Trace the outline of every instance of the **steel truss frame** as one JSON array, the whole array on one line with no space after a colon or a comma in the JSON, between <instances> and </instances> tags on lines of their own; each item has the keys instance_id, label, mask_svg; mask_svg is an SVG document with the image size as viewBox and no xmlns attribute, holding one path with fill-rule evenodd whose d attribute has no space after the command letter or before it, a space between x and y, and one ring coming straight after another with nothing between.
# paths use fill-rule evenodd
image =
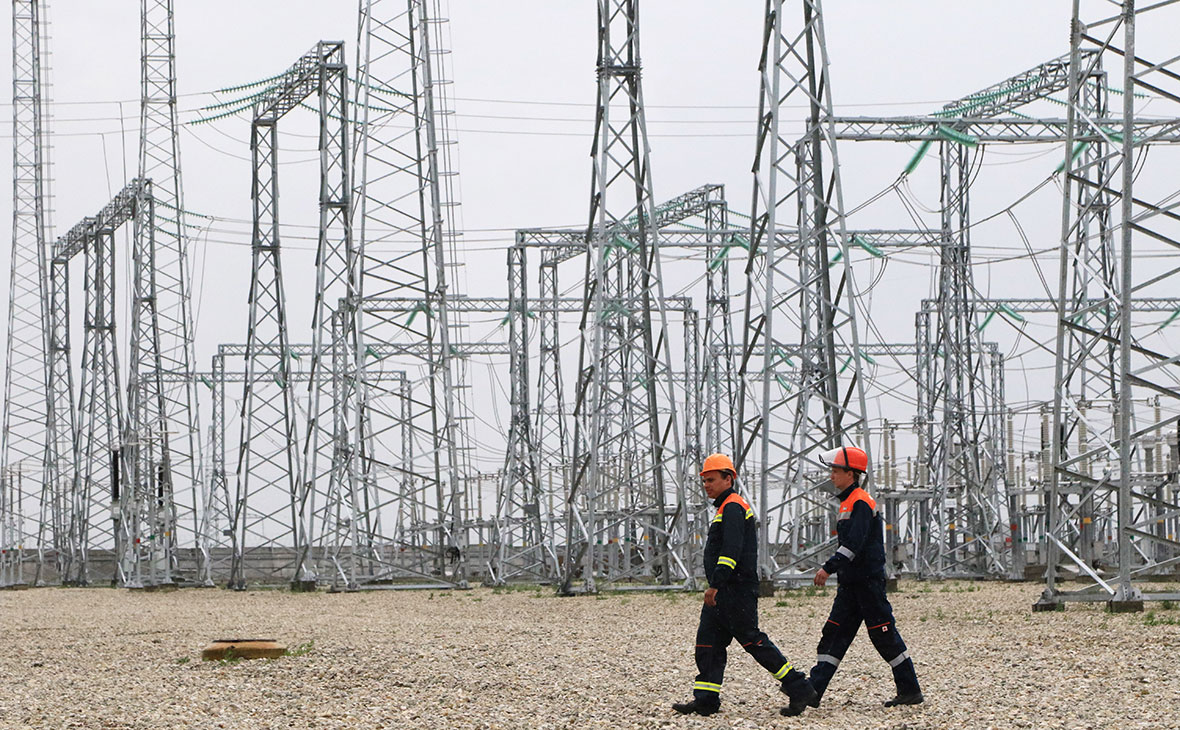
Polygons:
<instances>
[{"instance_id":1,"label":"steel truss frame","mask_svg":"<svg viewBox=\"0 0 1180 730\"><path fill-rule=\"evenodd\" d=\"M940 576L949 572L979 575L1012 574L1004 542L1012 536L1000 527L1013 521L1003 515L1012 502L1011 476L1004 473L1007 465L1004 439L1002 373L985 354L975 301L970 249L969 191L971 171L969 150L977 144L974 126L1069 87L1069 57L1052 60L951 103L931 117L928 128L911 118L886 120L836 120L837 138L856 140L875 139L897 141L910 138L918 128L932 132L935 136L923 138L907 175L935 141L939 142L941 225L936 235L939 258L938 300L924 303L916 319L920 408L915 421L919 434L919 469L927 472L923 482L936 493L928 527L930 539L920 562L922 572ZM1087 75L1088 87L1100 90L1105 79L1098 67Z\"/></svg>"},{"instance_id":2,"label":"steel truss frame","mask_svg":"<svg viewBox=\"0 0 1180 730\"><path fill-rule=\"evenodd\" d=\"M466 587L467 536L463 525L471 470L467 455L466 410L460 350L474 351L455 335L461 324L449 308L456 257L454 141L450 136L444 39L446 23L437 0L360 0L356 96L359 115L353 152L358 168L356 191L360 288L340 304L343 378L337 382L336 444L329 490L335 503L370 494L381 504L402 504L402 515L383 523L384 534L369 534L364 545L352 545L350 556L370 550L369 543L396 542L399 555L376 558L363 571L346 570L344 589L391 585L395 587ZM422 373L426 385L414 399L366 374L389 366L370 352L373 346L396 347L399 366ZM410 312L380 304L386 298L408 298L415 301ZM419 446L404 452L407 438Z\"/></svg>"},{"instance_id":3,"label":"steel truss frame","mask_svg":"<svg viewBox=\"0 0 1180 730\"><path fill-rule=\"evenodd\" d=\"M511 296L526 280L526 250L540 248L542 255L539 270L540 291L536 299L520 295L511 309L513 393L519 393L521 373L527 378L529 351L526 347L534 320L540 335L537 401L530 430L535 443L520 438L523 428L510 432L509 457L502 486L501 504L519 494L540 494L534 502L544 517L546 506L565 499L569 423L564 397L560 360L560 329L555 315L558 310L558 265L587 251L583 231L568 229L525 229L517 232L516 250L509 252ZM713 308L704 325L713 344L690 348L686 334L684 375L686 385L695 382L697 387L686 387L682 393L685 454L698 454L691 463L699 462L702 437L713 451L725 448L717 436L731 428L735 412L736 382L717 377L719 372L731 376L742 353L732 350L732 325L728 309L730 282L727 269L730 249L747 247L749 230L726 227L726 206L722 186L706 185L657 206L661 249L697 250L705 255L706 307ZM525 533L537 523L533 505L510 505L507 515L516 515L515 523L501 511L506 537L500 544L505 553L498 558L508 566L490 571L493 582L523 577L549 581L542 558L548 549L555 555L563 537L561 529L549 529L543 537L509 534L514 528ZM860 230L848 234L870 248L928 246L934 233L920 230ZM703 540L707 502L694 491L689 498L689 545L682 548L682 560L693 564L693 576L700 576L700 550ZM528 404L514 394L513 423L521 423L528 412ZM706 219L705 228L681 227L682 220L699 215ZM536 467L529 464L527 455L535 452ZM525 478L534 468L537 477ZM699 364L693 360L700 349ZM516 548L503 548L506 541ZM694 326L686 317L685 327ZM555 473L560 484L552 484Z\"/></svg>"},{"instance_id":4,"label":"steel truss frame","mask_svg":"<svg viewBox=\"0 0 1180 730\"><path fill-rule=\"evenodd\" d=\"M243 360L248 350L247 344L221 344L213 357L210 374L200 376L212 393L212 423L210 429L210 498L201 516L202 551L210 557L201 579L208 585L230 580L233 553L228 528L233 510L227 466L226 438L231 426L227 421L227 384L244 382L247 376L244 368L227 369L226 360ZM358 502L337 503L330 500L314 515L311 541L317 576L329 584L338 586L351 570L363 568L363 557L354 560L350 548L362 535L380 533L371 526L380 523L383 505L363 494ZM265 563L289 559L283 552L294 552L294 547L273 546L271 550L244 563L245 580L265 581L274 577ZM403 396L407 401L412 398L411 386L404 371L391 370L369 375L374 378L399 383ZM308 369L293 369L290 374L291 383L309 383L312 378L339 380L337 372L326 373L321 368L315 375ZM309 363L317 346L310 344L288 345L286 355L295 361ZM384 357L401 353L395 350L377 347L371 349L376 355ZM348 543L340 541L340 529L355 531ZM332 348L333 358L344 351L337 339ZM370 543L371 550L394 548Z\"/></svg>"},{"instance_id":5,"label":"steel truss frame","mask_svg":"<svg viewBox=\"0 0 1180 730\"><path fill-rule=\"evenodd\" d=\"M1145 450L1160 453L1166 431L1180 422L1177 358L1162 349L1156 332L1133 327L1132 316L1136 299L1167 291L1180 269L1172 264L1147 270L1134 259L1156 248L1173 253L1180 243L1174 210L1175 185L1158 176L1149 147L1171 141L1138 125L1135 92L1152 96L1156 124L1180 126L1180 63L1168 49L1152 49L1135 32L1143 15L1158 23L1176 12L1169 2L1137 6L1135 0L1123 0L1119 14L1086 24L1079 0L1074 1L1071 28L1070 81L1067 113L1055 379L1046 524L1048 543L1046 587L1034 610L1054 609L1067 601L1107 601L1110 610L1142 610L1144 599L1176 599L1180 593L1143 593L1135 579L1180 565L1180 541L1159 531L1179 509L1174 474L1146 464ZM1121 63L1123 97L1119 123L1109 126L1095 119L1104 109L1087 95L1082 81L1104 55ZM1135 390L1151 393L1157 405L1174 414L1143 425L1134 397ZM1095 552L1095 515L1105 513L1114 533L1106 538L1115 550L1112 562ZM1064 591L1059 584L1063 562L1092 578L1093 584L1077 591ZM1093 145L1082 138L1100 136ZM1106 579L1098 571L1110 568Z\"/></svg>"},{"instance_id":6,"label":"steel truss frame","mask_svg":"<svg viewBox=\"0 0 1180 730\"><path fill-rule=\"evenodd\" d=\"M561 555L557 546L564 543L566 522L554 506L566 497L542 483L542 475L562 471L569 466L560 459L561 442L548 449L535 437L534 422L549 416L561 422L562 429L568 416L560 388L549 391L552 400L530 410L528 396L530 385L528 362L533 359L529 323L534 318L543 334L559 330L559 314L584 313L584 300L545 296L530 300L525 289L527 278L525 247L519 245L509 249L511 278L508 313L512 415L505 469L501 475L487 582L496 586L523 579L555 584L560 579ZM681 423L687 435L703 419L699 405L690 396L702 381L695 357L700 348L699 315L689 297L670 297L665 300L666 312L680 314L683 326L684 368L674 376L684 404ZM643 549L627 536L625 510L612 505L610 514L621 517L604 539L601 580L613 582L618 575L631 572ZM560 383L558 337L551 333L540 346L543 365L549 364L551 379L543 371L538 382L542 393L547 381ZM693 562L691 533L686 532L682 542L673 546L687 566ZM542 263L541 278L555 277L546 292L556 292L556 265ZM620 302L623 307L637 308L642 302L634 296ZM489 300L498 312L504 307L502 300ZM701 523L690 520L690 527L700 528Z\"/></svg>"},{"instance_id":7,"label":"steel truss frame","mask_svg":"<svg viewBox=\"0 0 1180 730\"><path fill-rule=\"evenodd\" d=\"M837 349L858 352L857 309L859 305L850 263L834 125L821 1L802 0L802 26L796 26L785 17L783 0L767 0L760 70L761 75L758 130L744 316L743 354L739 366L739 441L734 444L739 470L754 490L760 521L761 578L769 582L784 571L771 556L769 526L775 513L808 488L802 477L814 452L852 439L870 451L860 359L854 356L846 368L835 359ZM799 141L786 140L780 130L782 108L799 100L807 104L806 132ZM795 236L782 236L779 228L788 220L799 226ZM793 377L780 375L782 362L795 369ZM755 349L763 353L760 367L752 360ZM832 246L840 250L840 262L829 256Z\"/></svg>"},{"instance_id":8,"label":"steel truss frame","mask_svg":"<svg viewBox=\"0 0 1180 730\"><path fill-rule=\"evenodd\" d=\"M166 556L169 566L157 566L156 573L164 583L174 579L195 580L202 567L200 551L178 550L198 545L198 518L205 481L202 471L201 437L194 368L193 320L190 299L191 284L181 169L176 84L176 63L173 0L141 0L140 84L141 88L138 178L152 181L152 193L157 212L153 237L137 239L137 243L151 243L151 248L138 247L133 256L136 292L133 305L138 311L131 336L132 379L128 388L131 425L139 439L135 447L135 469L131 475L141 490L156 482L162 503L156 508L170 510ZM180 556L193 557L182 564Z\"/></svg>"},{"instance_id":9,"label":"steel truss frame","mask_svg":"<svg viewBox=\"0 0 1180 730\"><path fill-rule=\"evenodd\" d=\"M316 579L309 559L319 451L332 448L331 428L322 426L320 367L331 343L330 296L355 296L357 257L352 245L349 163L348 78L343 43L321 41L276 79L255 106L251 130L253 225L252 264L244 389L241 410L241 433L233 508L230 518L234 552L229 585L243 590L249 553L292 546L291 560L273 565L272 576L299 588L313 588ZM288 353L289 338L280 259L278 191L278 121L314 93L318 99L320 170L320 217L316 264L316 284L306 428L301 433L297 422ZM261 391L273 389L278 392L272 397Z\"/></svg>"},{"instance_id":10,"label":"steel truss frame","mask_svg":"<svg viewBox=\"0 0 1180 730\"><path fill-rule=\"evenodd\" d=\"M61 501L65 493L56 474L57 463L50 461L46 452L47 437L57 429L49 420L52 407L46 397L48 343L45 328L49 303L47 248L51 230L48 197L49 164L46 140L46 72L42 44L45 35L44 0L12 0L13 207L2 431L0 435L0 587L26 583L26 563L35 558L33 582L42 583L47 562L59 563L64 546Z\"/></svg>"},{"instance_id":11,"label":"steel truss frame","mask_svg":"<svg viewBox=\"0 0 1180 730\"><path fill-rule=\"evenodd\" d=\"M631 564L609 572L612 581L636 578L668 585L692 579L675 546L683 543L686 526L684 475L671 361L640 72L638 0L600 0L598 4L598 93L587 243L585 303L579 352L579 380L575 399L572 467L567 497L566 542L560 585L561 592L596 592L599 580L609 575L604 546L611 532L619 528L638 549ZM637 308L629 306L636 292L642 305Z\"/></svg>"},{"instance_id":12,"label":"steel truss frame","mask_svg":"<svg viewBox=\"0 0 1180 730\"><path fill-rule=\"evenodd\" d=\"M569 437L571 433L560 360L560 312L570 312L569 302L559 297L558 265L589 253L590 248L585 229L523 229L516 232L516 245L509 250L509 325L512 356L510 362L512 417L505 468L500 487L493 561L489 570L489 581L495 584L526 578L550 582L559 582L565 526L556 524L554 509L566 501L571 479ZM710 246L729 248L744 231L721 231L717 211L725 211L724 187L716 184L699 187L656 206L654 215L662 248ZM690 360L699 349L697 330L699 318L690 301L680 297L668 299L668 309L684 314L686 364L683 371L682 411L687 459L696 462L689 452L701 417L699 403L690 403L698 366ZM535 318L539 338L535 408L530 408L530 323ZM538 297L530 298L527 292L528 249L541 249ZM614 581L618 566L634 559L616 556L605 562L603 579ZM685 219L705 215L707 229L671 228ZM629 551L630 542L608 536L603 551ZM693 559L688 547L676 545L682 561ZM635 227L638 218L627 219L626 226ZM623 307L633 307L642 302L624 302ZM717 281L713 266L708 278Z\"/></svg>"},{"instance_id":13,"label":"steel truss frame","mask_svg":"<svg viewBox=\"0 0 1180 730\"><path fill-rule=\"evenodd\" d=\"M130 221L134 227L132 252L135 271L149 271L154 242L154 203L152 183L138 178L127 185L95 216L82 220L54 243L50 281L51 296L50 331L51 376L48 391L55 426L63 431L49 441L49 459L55 463L72 462L67 506L63 501L67 549L60 568L63 582L84 585L93 581L91 551L111 551L114 556L112 583L127 587L172 582L175 519L169 485L161 472L142 473L141 446L150 436L136 429L145 422L158 433L164 429L162 410L154 410L155 420L143 419L141 394L161 393L158 330L153 324L151 277L133 278L131 362L127 385L128 410L124 410L116 332L115 231ZM82 252L86 263L84 330L84 346L79 393L75 402L70 371L69 318L69 261ZM111 524L107 529L99 524L102 514L110 514Z\"/></svg>"}]
</instances>

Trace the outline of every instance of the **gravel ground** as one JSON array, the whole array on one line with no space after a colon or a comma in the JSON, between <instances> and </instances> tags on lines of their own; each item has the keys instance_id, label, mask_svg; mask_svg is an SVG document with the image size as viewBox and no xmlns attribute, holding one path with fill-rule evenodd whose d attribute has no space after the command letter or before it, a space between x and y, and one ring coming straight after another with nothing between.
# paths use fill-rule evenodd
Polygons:
<instances>
[{"instance_id":1,"label":"gravel ground","mask_svg":"<svg viewBox=\"0 0 1180 730\"><path fill-rule=\"evenodd\" d=\"M0 659L0 728L796 728L1180 728L1180 610L1149 604L1152 614L1109 615L1097 605L1071 605L1064 613L1030 613L1040 587L1032 584L904 582L892 601L928 698L922 707L884 709L879 702L892 695L891 675L863 633L850 650L820 708L791 719L776 714L784 700L772 679L742 652L731 650L721 713L709 718L676 716L668 705L689 697L694 674L692 648L701 594L605 594L597 597L557 598L546 590L289 594L277 591L235 593L213 589L137 594L113 589L39 589L0 593L0 633L7 641ZM759 603L762 626L794 662L809 666L834 590L785 592ZM303 650L277 660L224 663L199 661L205 643L222 637L271 637Z\"/></svg>"}]
</instances>

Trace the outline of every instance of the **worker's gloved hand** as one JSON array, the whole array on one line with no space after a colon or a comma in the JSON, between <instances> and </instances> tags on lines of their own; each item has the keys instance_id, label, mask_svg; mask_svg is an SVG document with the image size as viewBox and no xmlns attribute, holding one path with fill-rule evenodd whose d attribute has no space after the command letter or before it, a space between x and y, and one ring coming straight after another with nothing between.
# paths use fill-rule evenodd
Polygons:
<instances>
[{"instance_id":1,"label":"worker's gloved hand","mask_svg":"<svg viewBox=\"0 0 1180 730\"><path fill-rule=\"evenodd\" d=\"M821 568L816 574L814 578L814 584L817 586L824 586L830 576L828 572Z\"/></svg>"},{"instance_id":2,"label":"worker's gloved hand","mask_svg":"<svg viewBox=\"0 0 1180 730\"><path fill-rule=\"evenodd\" d=\"M704 593L704 605L711 607L716 607L716 597L718 590L715 588L708 588Z\"/></svg>"}]
</instances>

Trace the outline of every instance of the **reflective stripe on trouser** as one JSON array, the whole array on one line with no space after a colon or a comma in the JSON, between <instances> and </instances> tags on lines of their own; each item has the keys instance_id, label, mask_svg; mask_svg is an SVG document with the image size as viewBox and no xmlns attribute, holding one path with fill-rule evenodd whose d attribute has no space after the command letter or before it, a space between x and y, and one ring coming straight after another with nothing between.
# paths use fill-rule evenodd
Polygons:
<instances>
[{"instance_id":1,"label":"reflective stripe on trouser","mask_svg":"<svg viewBox=\"0 0 1180 730\"><path fill-rule=\"evenodd\" d=\"M903 651L891 660L889 660L890 667L897 667L910 658L909 655L908 650Z\"/></svg>"},{"instance_id":2,"label":"reflective stripe on trouser","mask_svg":"<svg viewBox=\"0 0 1180 730\"><path fill-rule=\"evenodd\" d=\"M757 598L754 587L730 587L719 591L715 607L702 606L696 642L695 656L698 672L694 686L694 696L700 702L711 705L717 704L727 661L727 648L734 639L765 669L778 680L802 679L803 675L795 670L765 633L759 630L757 622Z\"/></svg>"},{"instance_id":3,"label":"reflective stripe on trouser","mask_svg":"<svg viewBox=\"0 0 1180 730\"><path fill-rule=\"evenodd\" d=\"M781 680L789 673L793 666L787 661L778 671L772 672L775 679Z\"/></svg>"},{"instance_id":4,"label":"reflective stripe on trouser","mask_svg":"<svg viewBox=\"0 0 1180 730\"><path fill-rule=\"evenodd\" d=\"M868 629L869 637L880 656L891 665L898 694L908 694L920 691L919 683L905 644L895 626L891 607L885 595L885 581L880 578L839 584L829 618L825 623L817 649L817 662L810 674L811 683L820 695L824 692L863 622Z\"/></svg>"}]
</instances>

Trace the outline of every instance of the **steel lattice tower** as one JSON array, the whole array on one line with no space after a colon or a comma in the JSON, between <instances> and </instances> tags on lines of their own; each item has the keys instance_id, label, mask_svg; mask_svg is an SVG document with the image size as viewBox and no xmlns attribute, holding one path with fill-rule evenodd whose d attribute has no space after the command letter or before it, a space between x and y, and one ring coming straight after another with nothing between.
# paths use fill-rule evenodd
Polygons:
<instances>
[{"instance_id":1,"label":"steel lattice tower","mask_svg":"<svg viewBox=\"0 0 1180 730\"><path fill-rule=\"evenodd\" d=\"M551 542L546 539L549 532L542 512L541 453L534 432L533 414L530 408L529 351L528 319L531 315L527 293L526 250L519 244L508 249L509 292L507 318L511 356L509 370L511 418L509 426L507 454L499 488L492 543L495 552L492 557L489 582L498 585L520 576L540 580L554 580L558 575L558 561Z\"/></svg>"},{"instance_id":2,"label":"steel lattice tower","mask_svg":"<svg viewBox=\"0 0 1180 730\"><path fill-rule=\"evenodd\" d=\"M1158 453L1165 431L1180 421L1180 371L1158 327L1143 327L1131 319L1139 300L1173 291L1180 271L1171 255L1159 265L1145 266L1145 257L1158 250L1174 254L1180 239L1174 207L1176 185L1168 162L1157 162L1163 142L1173 142L1180 123L1180 64L1172 51L1137 37L1136 27L1141 20L1162 24L1177 21L1171 3L1150 3L1138 8L1134 0L1123 0L1119 13L1085 23L1079 0L1073 1L1069 89L1067 110L1055 378L1047 504L1048 569L1046 590L1036 608L1054 608L1064 601L1108 601L1113 610L1142 610L1143 599L1176 599L1176 593L1143 593L1134 580L1180 561L1180 544L1158 530L1178 509L1168 470L1146 453ZM1087 94L1084 83L1102 55L1114 56L1121 66L1121 110L1108 120L1097 116L1103 109ZM1095 584L1077 591L1062 591L1057 583L1063 558L1088 575ZM1097 555L1091 524L1106 522L1114 554ZM1141 120L1135 103L1137 93L1152 97L1151 116ZM1145 418L1146 403L1135 399L1135 392L1152 394L1156 418ZM1108 566L1117 577L1108 584L1091 565Z\"/></svg>"},{"instance_id":3,"label":"steel lattice tower","mask_svg":"<svg viewBox=\"0 0 1180 730\"><path fill-rule=\"evenodd\" d=\"M589 247L585 229L525 229L517 231L515 248L510 254L508 323L512 340L513 403L512 424L530 420L531 428L512 427L509 434L507 469L502 479L491 578L497 582L528 576L547 580L548 564L565 544L565 528L556 514L565 512L569 484L572 417L565 396L560 354L561 341L568 339L558 315L569 312L569 300L559 297L559 265L584 257ZM656 205L655 222L662 250L676 249L676 256L691 253L709 260L704 277L713 284L711 299L715 319L723 306L727 315L714 323L710 337L719 362L715 370L732 369L733 354L725 347L717 348L717 342L729 343L728 280L718 275L727 268L726 256L730 247L743 245L747 231L721 230L726 205L722 185L705 185ZM704 379L715 377L697 362L699 321L690 299L674 296L666 300L666 312L684 316L684 368L674 376L684 437L684 459L689 460L704 423L719 421L724 416L710 413L715 404L699 395L711 389ZM671 547L692 573L701 544L697 539L702 523L693 515L704 508L704 497L685 496L691 507L677 514ZM601 549L603 561L628 562L639 572L647 570L643 561L652 560L652 575L663 556L612 535ZM536 400L517 395L526 385L517 380L530 374L529 359L535 355L523 349L533 331L538 331ZM526 296L526 252L540 250L538 297ZM638 309L643 304L637 292L619 304ZM536 460L540 493L531 474L530 458ZM698 217L704 219L704 228L684 221ZM584 277L574 286L584 286ZM633 227L637 218L626 221Z\"/></svg>"},{"instance_id":4,"label":"steel lattice tower","mask_svg":"<svg viewBox=\"0 0 1180 730\"><path fill-rule=\"evenodd\" d=\"M360 275L359 297L342 302L341 341L346 350L342 363L354 376L340 383L337 422L349 433L337 436L330 501L349 500L352 509L340 511L346 520L362 526L350 539L356 540L332 580L354 588L376 580L417 580L424 585L466 585L466 490L469 473L464 445L465 421L455 316L451 306L457 240L453 159L443 50L440 45L445 24L438 1L361 0L359 7L354 194ZM394 352L425 381L410 399L404 384L382 377ZM343 532L342 525L330 525L327 533Z\"/></svg>"},{"instance_id":5,"label":"steel lattice tower","mask_svg":"<svg viewBox=\"0 0 1180 730\"><path fill-rule=\"evenodd\" d=\"M129 478L137 466L136 444L129 437L129 426L123 404L118 356L115 234L121 226L132 222L135 238L151 238L154 210L150 182L137 179L130 182L94 216L83 219L54 243L51 262L49 327L51 336L48 394L55 429L48 442L48 462L61 465L60 474L69 473L67 496L58 507L67 526L66 549L61 578L68 583L87 584L97 577L92 572L91 553L98 549L114 556L111 581L130 587L164 579L153 572L168 567L152 563L164 538L155 519L141 508L167 508L168 500L154 490L150 497L143 497L136 482ZM69 304L69 264L76 255L83 254L85 269L84 333L79 392L75 400L70 369ZM147 327L143 346L153 351L159 348L154 329ZM138 285L134 285L136 298L144 295ZM132 317L135 322L139 315L133 308Z\"/></svg>"},{"instance_id":6,"label":"steel lattice tower","mask_svg":"<svg viewBox=\"0 0 1180 730\"><path fill-rule=\"evenodd\" d=\"M595 591L599 580L654 579L665 584L692 579L677 547L684 539L674 534L676 515L684 515L684 474L681 466L680 437L664 297L641 80L639 0L600 0L598 7L598 90L589 222L587 233L585 296L575 415L573 471L567 496L566 552L561 589L570 592L576 579L581 590ZM619 560L607 562L609 543L623 547Z\"/></svg>"},{"instance_id":7,"label":"steel lattice tower","mask_svg":"<svg viewBox=\"0 0 1180 730\"><path fill-rule=\"evenodd\" d=\"M974 119L997 117L1029 102L1062 90L1068 80L1066 60L1056 59L948 104L936 114L947 122L938 129L944 138L939 145L940 223L936 244L939 256L938 299L918 314L917 340L922 349L918 364L921 382L918 418L926 483L934 490L934 515L929 528L934 549L927 552L921 569L940 575L959 572L974 574L999 574L1011 568L1002 552L1003 539L1011 534L1004 526L1006 468L1003 427L999 417L1003 396L985 349L971 263L969 191L973 173L973 138L959 130L966 126L955 118L968 116ZM930 146L923 142L919 156Z\"/></svg>"},{"instance_id":8,"label":"steel lattice tower","mask_svg":"<svg viewBox=\"0 0 1180 730\"><path fill-rule=\"evenodd\" d=\"M181 566L179 557L199 555L198 518L205 481L202 471L201 438L194 371L193 326L190 299L191 284L178 133L175 42L173 0L141 0L140 86L141 90L138 177L152 182L152 193L156 207L155 228L135 237L130 376L128 385L130 445L135 455L129 479L144 502L137 507L151 534L157 535L152 580L171 581L173 568L183 567L183 577L194 581L200 568L195 560ZM158 350L149 344L158 340Z\"/></svg>"},{"instance_id":9,"label":"steel lattice tower","mask_svg":"<svg viewBox=\"0 0 1180 730\"><path fill-rule=\"evenodd\" d=\"M42 0L12 0L13 133L13 209L2 436L0 447L0 586L25 582L24 563L29 550L34 548L41 553L60 544L63 533L58 507L61 491L45 461L48 408L46 396L46 368L47 244L50 234L48 199L48 161L45 154L45 65L43 61L44 11ZM41 511L42 499L48 509Z\"/></svg>"},{"instance_id":10,"label":"steel lattice tower","mask_svg":"<svg viewBox=\"0 0 1180 730\"><path fill-rule=\"evenodd\" d=\"M764 39L760 64L761 80L750 249L747 267L744 350L739 371L740 443L736 445L739 470L758 487L754 495L759 509L764 578L771 578L782 569L773 560L769 530L771 514L794 495L809 490L803 475L818 450L853 441L869 451L856 323L858 303L848 251L840 173L833 123L830 81L820 0L802 0L802 27L796 27L784 17L784 0L767 0ZM805 103L809 108L804 136L796 141L784 139L785 125L780 126L784 104ZM786 229L788 221L797 221L797 234ZM760 367L754 360L755 350L761 353ZM850 354L842 361L837 350Z\"/></svg>"},{"instance_id":11,"label":"steel lattice tower","mask_svg":"<svg viewBox=\"0 0 1180 730\"><path fill-rule=\"evenodd\" d=\"M295 355L290 351L279 234L278 159L278 121L314 93L319 99L320 147L320 226L316 273L315 347L311 357L314 371L331 341L331 318L325 315L327 290L339 281L349 281L350 229L348 224L347 181L347 71L341 42L320 42L277 78L257 102L251 127L253 224L252 265L244 390L235 496L230 521L233 540L232 588L245 588L248 553L277 554L270 576L288 580L298 588L315 583L310 558L315 501L316 451L333 446L319 425L319 386L323 378L310 377L307 429L301 434L297 422L290 361ZM268 394L276 386L277 398ZM303 442L303 457L297 450Z\"/></svg>"},{"instance_id":12,"label":"steel lattice tower","mask_svg":"<svg viewBox=\"0 0 1180 730\"><path fill-rule=\"evenodd\" d=\"M1003 378L982 338L982 327L996 312L1024 310L1029 301L989 301L981 298L974 287L970 251L969 150L982 143L1065 142L1064 124L1060 120L1029 117L1013 110L1069 88L1069 58L1055 58L948 104L925 118L836 118L836 139L917 142L920 147L903 174L911 174L933 144L938 143L941 206L938 229L916 232L915 245L935 247L939 257L938 299L924 301L915 319L918 455L918 481L929 494L920 501L911 494L902 502L928 513L918 521L925 527L915 543L919 552L915 567L923 574L1016 574L1017 556L1006 554L1008 542L1019 547L1022 506L1004 459ZM1084 85L1089 108L1097 110L1104 95L1104 77L1099 66L1089 67ZM863 232L851 237L867 243Z\"/></svg>"}]
</instances>

